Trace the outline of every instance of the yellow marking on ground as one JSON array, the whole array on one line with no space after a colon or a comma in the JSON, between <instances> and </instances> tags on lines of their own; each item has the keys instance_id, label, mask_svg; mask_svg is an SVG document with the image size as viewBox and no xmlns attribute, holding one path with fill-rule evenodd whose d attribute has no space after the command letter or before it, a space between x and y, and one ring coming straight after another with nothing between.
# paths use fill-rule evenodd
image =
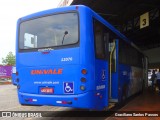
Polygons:
<instances>
[{"instance_id":1,"label":"yellow marking on ground","mask_svg":"<svg viewBox=\"0 0 160 120\"><path fill-rule=\"evenodd\" d=\"M115 103L109 103L108 109L109 108L110 109L114 107L115 105Z\"/></svg>"}]
</instances>

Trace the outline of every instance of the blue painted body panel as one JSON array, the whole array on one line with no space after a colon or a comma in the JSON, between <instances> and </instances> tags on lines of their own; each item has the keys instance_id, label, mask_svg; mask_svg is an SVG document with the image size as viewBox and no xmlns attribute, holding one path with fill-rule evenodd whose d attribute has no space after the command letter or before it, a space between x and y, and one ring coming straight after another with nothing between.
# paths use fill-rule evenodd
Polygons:
<instances>
[{"instance_id":1,"label":"blue painted body panel","mask_svg":"<svg viewBox=\"0 0 160 120\"><path fill-rule=\"evenodd\" d=\"M109 65L108 61L100 60L96 60L95 63L95 81L96 79L95 84L97 94L98 93L102 91L103 94L98 95L103 97L103 101L100 101L99 104L100 105L104 107L104 106L108 106L108 95L109 89L107 88L109 88L108 84L109 86L108 82L109 78L109 74L108 63ZM98 86L105 86L104 89L99 88ZM102 72L104 71L105 73Z\"/></svg>"}]
</instances>

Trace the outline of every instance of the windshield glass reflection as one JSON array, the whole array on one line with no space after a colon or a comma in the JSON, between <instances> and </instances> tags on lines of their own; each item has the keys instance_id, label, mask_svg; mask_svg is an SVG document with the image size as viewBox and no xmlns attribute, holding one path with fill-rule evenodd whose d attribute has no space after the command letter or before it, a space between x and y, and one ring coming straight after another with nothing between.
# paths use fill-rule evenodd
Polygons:
<instances>
[{"instance_id":1,"label":"windshield glass reflection","mask_svg":"<svg viewBox=\"0 0 160 120\"><path fill-rule=\"evenodd\" d=\"M41 48L59 46L73 44L74 44L78 42L78 17L77 13L66 13L64 14L60 14L49 16L39 18L27 21L21 23L20 28L20 34L19 41L20 49L24 49Z\"/></svg>"}]
</instances>

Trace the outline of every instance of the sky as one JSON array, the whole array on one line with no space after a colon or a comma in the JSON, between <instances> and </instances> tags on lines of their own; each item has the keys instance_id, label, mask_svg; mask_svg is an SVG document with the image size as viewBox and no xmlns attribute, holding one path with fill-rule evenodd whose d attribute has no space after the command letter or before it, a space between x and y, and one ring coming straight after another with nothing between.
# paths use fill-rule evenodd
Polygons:
<instances>
[{"instance_id":1,"label":"sky","mask_svg":"<svg viewBox=\"0 0 160 120\"><path fill-rule=\"evenodd\" d=\"M15 55L15 48L16 30L16 25L18 18L37 12L44 10L55 8L57 7L61 0L0 0L0 64L2 61L2 57L5 58L6 56L10 51Z\"/></svg>"}]
</instances>

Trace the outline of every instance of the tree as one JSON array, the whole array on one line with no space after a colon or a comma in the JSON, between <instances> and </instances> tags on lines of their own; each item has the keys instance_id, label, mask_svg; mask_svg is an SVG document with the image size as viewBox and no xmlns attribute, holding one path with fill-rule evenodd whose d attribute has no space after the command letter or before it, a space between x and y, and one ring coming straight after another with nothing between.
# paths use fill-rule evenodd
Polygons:
<instances>
[{"instance_id":1,"label":"tree","mask_svg":"<svg viewBox=\"0 0 160 120\"><path fill-rule=\"evenodd\" d=\"M7 58L2 58L2 63L5 65L15 65L15 54L14 56L12 52L9 52L6 57Z\"/></svg>"}]
</instances>

